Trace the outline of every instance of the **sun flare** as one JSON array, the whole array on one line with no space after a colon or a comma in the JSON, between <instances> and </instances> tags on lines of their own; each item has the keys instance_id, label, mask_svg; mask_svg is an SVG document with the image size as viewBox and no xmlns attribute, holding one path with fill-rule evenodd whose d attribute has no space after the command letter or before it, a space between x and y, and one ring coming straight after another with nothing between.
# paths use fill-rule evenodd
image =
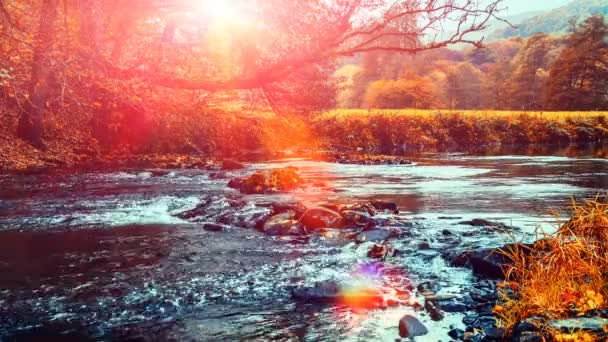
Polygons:
<instances>
[{"instance_id":1,"label":"sun flare","mask_svg":"<svg viewBox=\"0 0 608 342\"><path fill-rule=\"evenodd\" d=\"M233 1L220 1L205 0L201 1L193 1L194 14L200 18L204 18L212 23L232 24L245 22L249 20L242 7Z\"/></svg>"}]
</instances>

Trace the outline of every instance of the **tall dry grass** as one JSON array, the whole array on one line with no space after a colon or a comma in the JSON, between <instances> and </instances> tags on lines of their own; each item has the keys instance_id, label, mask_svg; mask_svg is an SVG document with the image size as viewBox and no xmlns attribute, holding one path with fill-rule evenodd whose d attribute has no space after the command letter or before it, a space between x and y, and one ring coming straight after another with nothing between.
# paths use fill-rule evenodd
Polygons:
<instances>
[{"instance_id":1,"label":"tall dry grass","mask_svg":"<svg viewBox=\"0 0 608 342\"><path fill-rule=\"evenodd\" d=\"M507 280L499 287L500 301L495 310L499 318L499 323L508 330L514 328L517 323L532 317L541 317L546 320L561 319L594 314L597 310L606 308L608 296L608 198L598 198L578 204L573 201L571 218L561 224L555 234L545 236L532 247L515 247L501 252L513 260L513 264L506 269ZM590 333L582 332L566 334L544 327L545 332L557 340L585 340L593 337Z\"/></svg>"}]
</instances>

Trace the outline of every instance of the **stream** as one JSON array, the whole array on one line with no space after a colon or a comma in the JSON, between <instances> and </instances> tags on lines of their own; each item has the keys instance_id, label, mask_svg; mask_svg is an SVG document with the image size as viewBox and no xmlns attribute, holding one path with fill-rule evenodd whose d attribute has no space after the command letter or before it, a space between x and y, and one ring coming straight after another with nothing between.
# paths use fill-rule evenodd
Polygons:
<instances>
[{"instance_id":1,"label":"stream","mask_svg":"<svg viewBox=\"0 0 608 342\"><path fill-rule=\"evenodd\" d=\"M430 331L420 341L450 341L447 332L454 327L463 327L463 313L450 313L437 322L411 305L367 308L347 303L304 303L293 298L292 289L332 279L348 284L362 282L394 291L428 281L439 284L439 294L465 296L476 281L469 269L452 267L440 254L448 248L469 249L500 246L513 241L531 242L539 232L551 233L560 214L551 212L565 209L572 199L592 198L608 188L608 160L589 154L556 153L552 155L499 154L479 156L463 154L424 154L412 157L413 165L347 165L297 158L248 163L244 170L222 172L201 170L139 170L81 173L58 172L39 175L0 174L0 341L60 338L67 341L106 340L223 340L394 341L399 337L398 322L405 313L417 316ZM390 242L401 253L383 262L370 260L366 255L373 242L356 243L332 233L304 238L267 236L254 229L254 220L268 214L269 203L296 202L312 205L380 200L398 203L398 219L408 223L407 235ZM267 195L242 195L226 186L228 180L260 170L295 165L310 186L290 193ZM488 231L458 223L478 217L520 228L509 232ZM196 222L179 219L175 215L191 209L203 201L209 201L209 212ZM217 222L220 217L233 223L222 233L202 230L202 222ZM446 239L445 229L459 241ZM431 247L422 252L422 242Z\"/></svg>"}]
</instances>

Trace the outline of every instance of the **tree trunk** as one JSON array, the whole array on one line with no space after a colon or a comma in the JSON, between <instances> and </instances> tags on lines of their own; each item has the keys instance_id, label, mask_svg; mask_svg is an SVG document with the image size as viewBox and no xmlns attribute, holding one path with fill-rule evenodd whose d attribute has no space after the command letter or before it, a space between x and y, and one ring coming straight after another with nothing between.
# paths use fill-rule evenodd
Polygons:
<instances>
[{"instance_id":1,"label":"tree trunk","mask_svg":"<svg viewBox=\"0 0 608 342\"><path fill-rule=\"evenodd\" d=\"M55 22L57 18L57 6L58 0L44 0L42 6L38 32L36 37L31 70L31 75L29 96L29 100L21 114L18 125L18 136L27 141L34 146L38 148L46 148L42 140L43 128L42 120L49 94L51 85L52 70L50 60L50 56L56 37L56 27Z\"/></svg>"}]
</instances>

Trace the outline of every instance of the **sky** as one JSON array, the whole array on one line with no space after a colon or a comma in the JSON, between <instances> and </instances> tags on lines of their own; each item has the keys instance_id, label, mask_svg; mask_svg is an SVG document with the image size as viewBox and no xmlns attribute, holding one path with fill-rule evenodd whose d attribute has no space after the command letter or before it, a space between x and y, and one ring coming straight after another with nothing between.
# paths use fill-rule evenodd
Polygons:
<instances>
[{"instance_id":1,"label":"sky","mask_svg":"<svg viewBox=\"0 0 608 342\"><path fill-rule=\"evenodd\" d=\"M531 11L538 11L549 10L560 7L564 5L574 1L575 0L503 0L503 6L508 7L508 11L507 15L513 15Z\"/></svg>"}]
</instances>

